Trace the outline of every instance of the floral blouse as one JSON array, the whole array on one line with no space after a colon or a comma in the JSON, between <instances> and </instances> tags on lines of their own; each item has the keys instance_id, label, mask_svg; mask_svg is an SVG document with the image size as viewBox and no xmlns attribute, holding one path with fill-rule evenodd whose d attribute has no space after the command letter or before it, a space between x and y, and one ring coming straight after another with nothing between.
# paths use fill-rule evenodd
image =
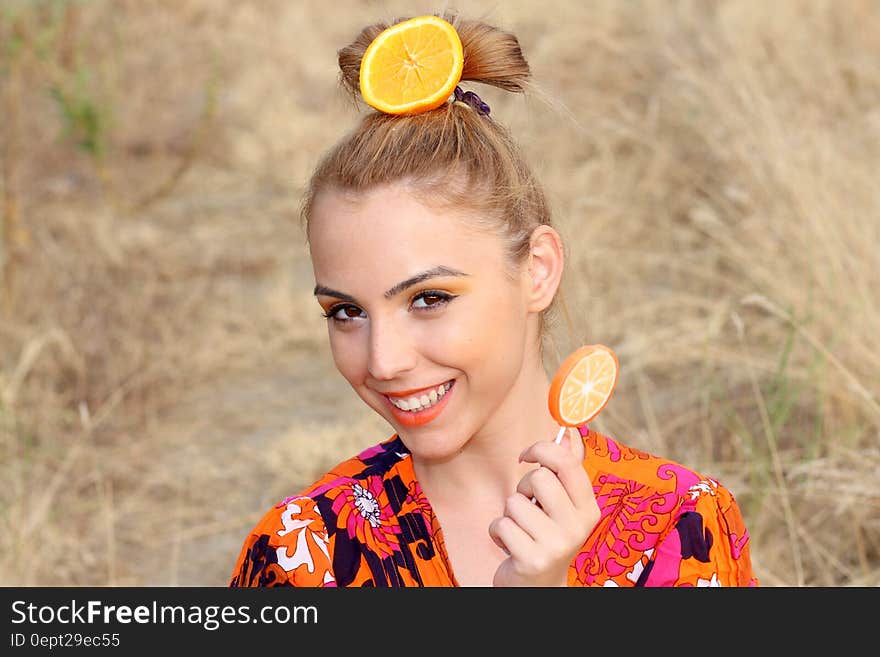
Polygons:
<instances>
[{"instance_id":1,"label":"floral blouse","mask_svg":"<svg viewBox=\"0 0 880 657\"><path fill-rule=\"evenodd\" d=\"M364 586L458 586L444 548L442 529L415 477L408 449L396 435L337 466L300 494L283 500L265 515L245 540L229 583L233 587L282 586L331 587ZM591 479L601 518L569 566L568 586L758 586L750 561L749 536L734 496L717 481L672 462L623 445L585 426L579 428L586 450L583 465Z\"/></svg>"}]
</instances>

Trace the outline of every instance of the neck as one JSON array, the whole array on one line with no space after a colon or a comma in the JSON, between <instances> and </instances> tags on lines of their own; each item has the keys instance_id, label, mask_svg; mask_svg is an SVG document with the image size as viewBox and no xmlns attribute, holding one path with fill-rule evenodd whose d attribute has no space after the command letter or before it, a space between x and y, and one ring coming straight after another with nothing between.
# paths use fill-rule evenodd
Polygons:
<instances>
[{"instance_id":1,"label":"neck","mask_svg":"<svg viewBox=\"0 0 880 657\"><path fill-rule=\"evenodd\" d=\"M523 370L503 403L453 458L438 462L412 461L420 485L432 503L449 502L460 506L462 498L471 500L473 504L484 504L495 507L516 490L516 486L524 475L537 466L533 463L519 462L518 457L523 450L537 441L554 441L560 428L550 414L547 405L549 382L541 362L524 365Z\"/></svg>"}]
</instances>

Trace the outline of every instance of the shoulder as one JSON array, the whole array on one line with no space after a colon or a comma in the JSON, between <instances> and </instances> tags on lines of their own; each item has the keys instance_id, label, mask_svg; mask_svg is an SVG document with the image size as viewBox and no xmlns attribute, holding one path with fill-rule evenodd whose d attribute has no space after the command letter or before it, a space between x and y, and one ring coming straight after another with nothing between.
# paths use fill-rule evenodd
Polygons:
<instances>
[{"instance_id":1,"label":"shoulder","mask_svg":"<svg viewBox=\"0 0 880 657\"><path fill-rule=\"evenodd\" d=\"M386 477L394 478L395 467L408 457L408 452L398 437L394 436L338 464L310 485L283 499L267 511L248 534L242 547L229 586L337 586L333 569L334 529L339 515L343 508L355 507L368 515L375 501L387 486Z\"/></svg>"},{"instance_id":2,"label":"shoulder","mask_svg":"<svg viewBox=\"0 0 880 657\"><path fill-rule=\"evenodd\" d=\"M646 493L671 494L681 498L691 497L702 492L706 492L720 485L717 481L675 461L648 453L627 445L607 435L588 429L583 435L586 449L585 466L592 471L593 478L611 484L616 483L624 485L633 490L641 490Z\"/></svg>"},{"instance_id":3,"label":"shoulder","mask_svg":"<svg viewBox=\"0 0 880 657\"><path fill-rule=\"evenodd\" d=\"M656 456L625 445L610 437L591 430L582 432L586 447L585 467L590 473L602 517L600 524L606 533L605 540L612 534L628 546L641 548L641 554L631 551L624 555L634 569L630 576L637 576L641 585L750 585L758 583L752 575L749 553L749 536L741 511L731 490L716 479L672 460Z\"/></svg>"}]
</instances>

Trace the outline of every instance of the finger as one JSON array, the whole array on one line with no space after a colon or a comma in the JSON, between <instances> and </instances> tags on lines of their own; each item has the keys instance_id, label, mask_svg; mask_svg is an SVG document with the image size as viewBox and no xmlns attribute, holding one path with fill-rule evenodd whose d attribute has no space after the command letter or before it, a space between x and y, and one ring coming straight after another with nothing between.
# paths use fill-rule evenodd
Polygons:
<instances>
[{"instance_id":1,"label":"finger","mask_svg":"<svg viewBox=\"0 0 880 657\"><path fill-rule=\"evenodd\" d=\"M497 525L502 518L497 518L489 524L488 532L493 541L506 555L510 556L510 552L498 532Z\"/></svg>"},{"instance_id":2,"label":"finger","mask_svg":"<svg viewBox=\"0 0 880 657\"><path fill-rule=\"evenodd\" d=\"M520 481L517 487L517 492L537 503L542 510L558 524L565 524L573 519L577 511L571 498L556 474L547 468L541 466L526 474Z\"/></svg>"},{"instance_id":3,"label":"finger","mask_svg":"<svg viewBox=\"0 0 880 657\"><path fill-rule=\"evenodd\" d=\"M571 436L570 431L565 431L560 439L554 442L559 444L568 449L574 453L573 443Z\"/></svg>"},{"instance_id":4,"label":"finger","mask_svg":"<svg viewBox=\"0 0 880 657\"><path fill-rule=\"evenodd\" d=\"M544 473L538 476L549 478L548 474L559 481L556 471L549 468L544 468L537 459L535 449L540 443L535 443L523 451L518 458L521 462L526 461L539 463L540 467L526 475L520 482L518 490L531 499L533 503L543 505L535 496L534 486L531 480L535 472L541 472L543 467ZM567 450L568 448L564 441L560 443L555 443L560 449ZM564 487L560 481L560 486Z\"/></svg>"},{"instance_id":5,"label":"finger","mask_svg":"<svg viewBox=\"0 0 880 657\"><path fill-rule=\"evenodd\" d=\"M544 510L537 506L527 497L518 493L514 493L505 500L504 516L509 517L536 543L540 543L545 536L554 531L553 522Z\"/></svg>"},{"instance_id":6,"label":"finger","mask_svg":"<svg viewBox=\"0 0 880 657\"><path fill-rule=\"evenodd\" d=\"M522 560L527 559L535 548L534 540L509 516L501 516L490 522L489 533L495 543L513 559Z\"/></svg>"},{"instance_id":7,"label":"finger","mask_svg":"<svg viewBox=\"0 0 880 657\"><path fill-rule=\"evenodd\" d=\"M543 508L552 496L562 496L567 504L572 505L569 497L557 475L551 469L540 466L525 474L520 480L515 491L530 499L534 502L539 502Z\"/></svg>"},{"instance_id":8,"label":"finger","mask_svg":"<svg viewBox=\"0 0 880 657\"><path fill-rule=\"evenodd\" d=\"M536 463L554 472L562 484L574 506L581 510L591 508L596 504L590 480L582 464L567 447L547 441L539 441L526 448L520 455L520 461Z\"/></svg>"}]
</instances>

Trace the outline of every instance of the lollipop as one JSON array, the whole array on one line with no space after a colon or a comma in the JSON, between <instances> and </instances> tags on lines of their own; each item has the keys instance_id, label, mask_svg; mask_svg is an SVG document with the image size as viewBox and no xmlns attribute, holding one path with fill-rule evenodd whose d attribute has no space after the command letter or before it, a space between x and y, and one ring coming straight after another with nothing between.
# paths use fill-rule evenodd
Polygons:
<instances>
[{"instance_id":1,"label":"lollipop","mask_svg":"<svg viewBox=\"0 0 880 657\"><path fill-rule=\"evenodd\" d=\"M583 425L596 417L606 406L612 395L618 378L619 364L616 354L610 348L600 344L582 346L568 356L560 365L551 383L548 397L549 411L560 426L560 430L555 441L560 442L567 427L575 427Z\"/></svg>"}]
</instances>

